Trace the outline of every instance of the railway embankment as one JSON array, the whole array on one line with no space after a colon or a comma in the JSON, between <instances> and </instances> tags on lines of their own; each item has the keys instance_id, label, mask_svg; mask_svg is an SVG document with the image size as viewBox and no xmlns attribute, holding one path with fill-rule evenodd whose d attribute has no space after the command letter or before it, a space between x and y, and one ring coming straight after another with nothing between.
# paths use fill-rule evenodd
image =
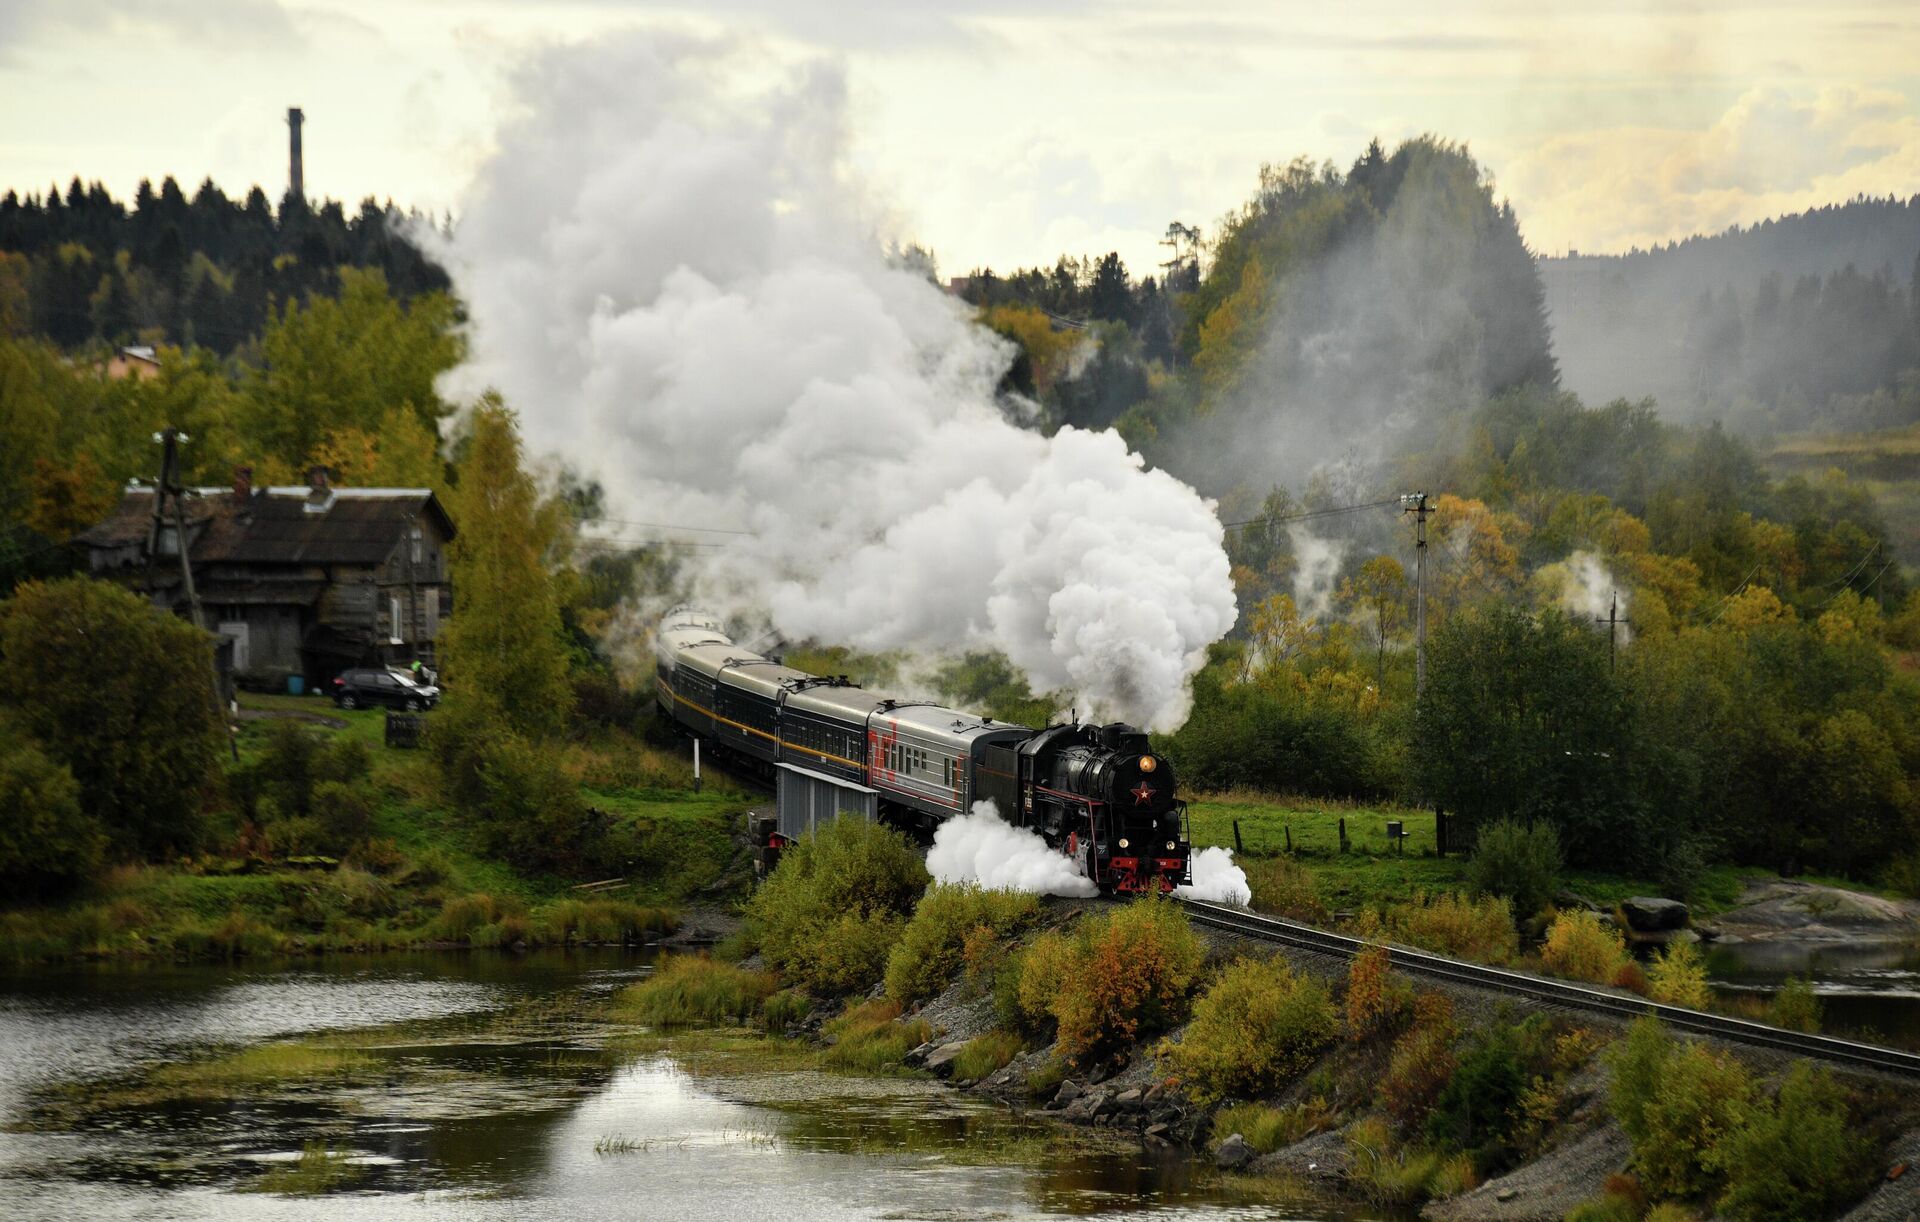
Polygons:
<instances>
[{"instance_id":1,"label":"railway embankment","mask_svg":"<svg viewBox=\"0 0 1920 1222\"><path fill-rule=\"evenodd\" d=\"M851 824L794 852L747 906L738 965L679 963L639 990L650 1020L746 1021L833 1069L929 1075L1097 1140L1137 1145L1143 1158L1197 1160L1248 1193L1317 1190L1392 1215L1455 1219L1913 1216L1920 1211L1920 1182L1903 1171L1920 1138L1913 1064L1839 1058L1835 1048L1787 1033L1773 1043L1707 1013L1656 1007L1634 991L1569 984L1383 945L1307 931L1290 943L1170 902L1055 901L951 886L928 886L919 861L870 829Z\"/></svg>"}]
</instances>

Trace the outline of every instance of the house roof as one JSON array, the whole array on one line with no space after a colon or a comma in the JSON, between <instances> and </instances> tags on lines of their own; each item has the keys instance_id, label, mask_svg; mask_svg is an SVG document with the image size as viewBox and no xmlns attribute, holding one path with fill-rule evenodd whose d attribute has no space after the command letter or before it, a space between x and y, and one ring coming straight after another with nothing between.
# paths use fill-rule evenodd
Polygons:
<instances>
[{"instance_id":1,"label":"house roof","mask_svg":"<svg viewBox=\"0 0 1920 1222\"><path fill-rule=\"evenodd\" d=\"M376 564L386 559L411 523L423 516L434 516L449 539L455 528L429 488L333 488L322 503L311 504L312 490L304 486L257 489L243 502L228 488L191 489L184 510L190 528L205 525L193 538L190 556L195 563L309 564ZM151 525L154 493L149 489L127 489L112 515L76 538L88 547L109 548L145 543Z\"/></svg>"}]
</instances>

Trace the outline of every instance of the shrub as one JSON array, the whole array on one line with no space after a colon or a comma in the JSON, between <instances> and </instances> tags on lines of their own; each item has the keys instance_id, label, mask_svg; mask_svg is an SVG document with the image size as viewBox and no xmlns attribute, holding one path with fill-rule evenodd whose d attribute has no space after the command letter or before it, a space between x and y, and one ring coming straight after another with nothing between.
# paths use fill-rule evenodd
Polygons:
<instances>
[{"instance_id":1,"label":"shrub","mask_svg":"<svg viewBox=\"0 0 1920 1222\"><path fill-rule=\"evenodd\" d=\"M1221 1108L1215 1115L1212 1127L1213 1142L1216 1146L1237 1131L1253 1150L1263 1153L1293 1145L1313 1134L1332 1127L1335 1122L1335 1112L1323 1097L1315 1097L1305 1102L1279 1108L1257 1103L1238 1104Z\"/></svg>"},{"instance_id":2,"label":"shrub","mask_svg":"<svg viewBox=\"0 0 1920 1222\"><path fill-rule=\"evenodd\" d=\"M227 734L211 698L208 634L113 583L79 577L47 583L28 582L0 607L0 696L50 760L68 768L79 787L81 810L100 822L119 855L150 855L195 847L203 835L203 814L220 779L218 759Z\"/></svg>"},{"instance_id":3,"label":"shrub","mask_svg":"<svg viewBox=\"0 0 1920 1222\"><path fill-rule=\"evenodd\" d=\"M1675 941L1667 945L1655 959L1650 973L1648 994L1655 1002L1703 1010L1708 1007L1710 1000L1705 963L1696 949L1686 941Z\"/></svg>"},{"instance_id":4,"label":"shrub","mask_svg":"<svg viewBox=\"0 0 1920 1222\"><path fill-rule=\"evenodd\" d=\"M372 829L373 805L364 788L344 781L328 780L315 785L312 798L312 810L323 829L331 853L342 855L365 841Z\"/></svg>"},{"instance_id":5,"label":"shrub","mask_svg":"<svg viewBox=\"0 0 1920 1222\"><path fill-rule=\"evenodd\" d=\"M1489 894L1474 901L1449 892L1434 897L1417 896L1412 902L1395 905L1388 909L1385 920L1395 937L1412 945L1440 953L1489 964L1511 963L1519 951L1511 903L1504 897Z\"/></svg>"},{"instance_id":6,"label":"shrub","mask_svg":"<svg viewBox=\"0 0 1920 1222\"><path fill-rule=\"evenodd\" d=\"M522 916L524 912L518 901L509 898L497 899L488 893L475 893L447 900L429 927L430 935L439 941L468 941L476 931L485 926L495 924L507 915Z\"/></svg>"},{"instance_id":7,"label":"shrub","mask_svg":"<svg viewBox=\"0 0 1920 1222\"><path fill-rule=\"evenodd\" d=\"M1767 1011L1768 1021L1785 1029L1816 1034L1821 1026L1823 1007L1809 980L1795 977L1788 979L1769 1004Z\"/></svg>"},{"instance_id":8,"label":"shrub","mask_svg":"<svg viewBox=\"0 0 1920 1222\"><path fill-rule=\"evenodd\" d=\"M1312 873L1285 856L1240 861L1251 888L1251 905L1256 911L1309 923L1325 923L1329 915L1319 898Z\"/></svg>"},{"instance_id":9,"label":"shrub","mask_svg":"<svg viewBox=\"0 0 1920 1222\"><path fill-rule=\"evenodd\" d=\"M1087 917L1075 928L1065 951L1044 934L1025 957L1018 989L1020 1010L1030 1015L1042 1008L1053 1018L1059 1055L1079 1065L1125 1046L1139 1036L1165 1029L1177 1021L1196 981L1205 950L1182 911L1170 902L1151 897L1132 902L1107 915Z\"/></svg>"},{"instance_id":10,"label":"shrub","mask_svg":"<svg viewBox=\"0 0 1920 1222\"><path fill-rule=\"evenodd\" d=\"M859 818L840 818L803 837L784 853L777 869L755 893L747 906L745 928L771 967L789 979L828 994L866 990L883 978L890 952L900 936L906 915L928 883L926 869L910 845L897 832Z\"/></svg>"},{"instance_id":11,"label":"shrub","mask_svg":"<svg viewBox=\"0 0 1920 1222\"><path fill-rule=\"evenodd\" d=\"M1552 825L1541 821L1531 825L1510 819L1498 819L1480 828L1468 867L1468 880L1476 894L1508 898L1515 914L1530 915L1548 905L1557 887L1564 862L1559 837Z\"/></svg>"},{"instance_id":12,"label":"shrub","mask_svg":"<svg viewBox=\"0 0 1920 1222\"><path fill-rule=\"evenodd\" d=\"M1395 982L1390 971L1390 953L1385 946L1368 946L1350 962L1345 1001L1346 1029L1349 1038L1358 1041L1382 1031L1397 1020L1402 1009L1392 987Z\"/></svg>"},{"instance_id":13,"label":"shrub","mask_svg":"<svg viewBox=\"0 0 1920 1222\"><path fill-rule=\"evenodd\" d=\"M923 1020L897 1022L901 1010L896 1003L883 999L868 1001L854 1006L824 1026L823 1033L833 1041L823 1059L830 1067L873 1073L898 1068L908 1052L931 1038L931 1026Z\"/></svg>"},{"instance_id":14,"label":"shrub","mask_svg":"<svg viewBox=\"0 0 1920 1222\"><path fill-rule=\"evenodd\" d=\"M1643 1208L1630 1199L1610 1193L1606 1193L1576 1207L1566 1215L1566 1222L1642 1222Z\"/></svg>"},{"instance_id":15,"label":"shrub","mask_svg":"<svg viewBox=\"0 0 1920 1222\"><path fill-rule=\"evenodd\" d=\"M1571 910L1555 917L1548 931L1541 953L1543 967L1550 973L1567 978L1602 984L1610 983L1616 973L1629 959L1624 940L1618 932L1602 925L1596 914L1585 910Z\"/></svg>"},{"instance_id":16,"label":"shrub","mask_svg":"<svg viewBox=\"0 0 1920 1222\"><path fill-rule=\"evenodd\" d=\"M959 1082L978 1081L1003 1068L1022 1051L1023 1042L1017 1034L1004 1031L992 1031L970 1040L951 1064L952 1079Z\"/></svg>"},{"instance_id":17,"label":"shrub","mask_svg":"<svg viewBox=\"0 0 1920 1222\"><path fill-rule=\"evenodd\" d=\"M1463 1056L1436 1100L1426 1126L1430 1139L1457 1149L1484 1150L1506 1144L1515 1119L1516 1107L1528 1085L1528 1072L1514 1027L1498 1026L1478 1037Z\"/></svg>"},{"instance_id":18,"label":"shrub","mask_svg":"<svg viewBox=\"0 0 1920 1222\"><path fill-rule=\"evenodd\" d=\"M1452 1077L1456 1063L1452 1047L1455 1034L1450 1024L1422 1024L1415 1025L1394 1043L1387 1071L1380 1083L1379 1094L1382 1105L1397 1123L1406 1126L1429 1114L1433 1104Z\"/></svg>"},{"instance_id":19,"label":"shrub","mask_svg":"<svg viewBox=\"0 0 1920 1222\"><path fill-rule=\"evenodd\" d=\"M1694 1197L1717 1186L1719 1175L1713 1161L1715 1147L1744 1123L1751 1109L1751 1082L1738 1062L1694 1044L1679 1049L1656 1018L1638 1019L1612 1057L1611 1108L1633 1147L1633 1165L1651 1194Z\"/></svg>"},{"instance_id":20,"label":"shrub","mask_svg":"<svg viewBox=\"0 0 1920 1222\"><path fill-rule=\"evenodd\" d=\"M1722 1211L1734 1217L1759 1219L1833 1217L1864 1192L1872 1175L1873 1151L1850 1130L1847 1103L1828 1071L1800 1063L1793 1067L1774 1102L1756 1104L1746 1124L1729 1135L1715 1153L1715 1162L1727 1174L1729 1187L1719 1204Z\"/></svg>"},{"instance_id":21,"label":"shrub","mask_svg":"<svg viewBox=\"0 0 1920 1222\"><path fill-rule=\"evenodd\" d=\"M1428 1198L1445 1162L1437 1153L1397 1149L1389 1125L1380 1117L1368 1117L1357 1122L1348 1130L1346 1144L1351 1163L1349 1181L1370 1199L1387 1204L1410 1205ZM1458 1180L1456 1169L1448 1174L1449 1183Z\"/></svg>"},{"instance_id":22,"label":"shrub","mask_svg":"<svg viewBox=\"0 0 1920 1222\"><path fill-rule=\"evenodd\" d=\"M1051 1034L1055 1026L1054 1003L1065 982L1074 971L1075 947L1073 940L1059 931L1049 930L1042 933L996 977L996 1008L1005 1022L1011 1017L1023 1029L1039 1034Z\"/></svg>"},{"instance_id":23,"label":"shrub","mask_svg":"<svg viewBox=\"0 0 1920 1222\"><path fill-rule=\"evenodd\" d=\"M699 956L673 955L661 959L648 979L624 989L619 1000L622 1010L640 1021L660 1026L723 1022L746 1023L775 991L776 983L769 973L752 971Z\"/></svg>"},{"instance_id":24,"label":"shrub","mask_svg":"<svg viewBox=\"0 0 1920 1222\"><path fill-rule=\"evenodd\" d=\"M80 788L68 767L54 762L32 741L21 738L0 745L0 891L18 899L64 892L91 877L99 869L107 839L98 821L85 815L80 803ZM12 728L0 719L0 737L7 736Z\"/></svg>"},{"instance_id":25,"label":"shrub","mask_svg":"<svg viewBox=\"0 0 1920 1222\"><path fill-rule=\"evenodd\" d=\"M1628 959L1617 967L1608 983L1617 988L1643 995L1648 995L1651 987L1645 971L1636 960Z\"/></svg>"},{"instance_id":26,"label":"shrub","mask_svg":"<svg viewBox=\"0 0 1920 1222\"><path fill-rule=\"evenodd\" d=\"M906 1006L935 996L947 987L966 959L969 939L974 939L976 958L984 954L978 940L1004 938L1032 919L1038 908L1038 898L1029 894L986 889L964 884L931 886L921 898L888 956L885 977L887 995Z\"/></svg>"},{"instance_id":27,"label":"shrub","mask_svg":"<svg viewBox=\"0 0 1920 1222\"><path fill-rule=\"evenodd\" d=\"M1179 1043L1165 1048L1165 1054L1196 1100L1207 1102L1228 1096L1261 1094L1300 1073L1338 1035L1339 1019L1325 989L1309 977L1293 975L1281 962L1243 959L1229 966L1195 1004L1193 1017Z\"/></svg>"},{"instance_id":28,"label":"shrub","mask_svg":"<svg viewBox=\"0 0 1920 1222\"><path fill-rule=\"evenodd\" d=\"M803 1020L812 1012L812 998L803 991L789 988L773 993L765 999L761 1006L760 1025L770 1033L779 1034L794 1024Z\"/></svg>"}]
</instances>

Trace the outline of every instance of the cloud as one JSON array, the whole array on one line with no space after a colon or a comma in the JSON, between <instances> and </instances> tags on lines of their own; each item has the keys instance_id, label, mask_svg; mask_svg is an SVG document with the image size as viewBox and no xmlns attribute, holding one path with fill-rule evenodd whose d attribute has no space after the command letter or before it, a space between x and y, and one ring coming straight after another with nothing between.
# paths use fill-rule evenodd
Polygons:
<instances>
[{"instance_id":1,"label":"cloud","mask_svg":"<svg viewBox=\"0 0 1920 1222\"><path fill-rule=\"evenodd\" d=\"M0 5L0 55L12 57L22 43L54 35L82 33L98 38L117 38L163 36L176 41L219 46L254 45L270 42L293 46L305 42L285 8L274 0L195 0L191 4L169 0L10 0Z\"/></svg>"},{"instance_id":2,"label":"cloud","mask_svg":"<svg viewBox=\"0 0 1920 1222\"><path fill-rule=\"evenodd\" d=\"M1502 181L1526 220L1530 238L1542 249L1622 250L1828 203L1858 194L1907 194L1920 184L1920 119L1910 98L1896 91L1843 86L1801 90L1766 84L1746 91L1707 125L1692 129L1636 125L1560 133L1517 155L1503 168Z\"/></svg>"}]
</instances>

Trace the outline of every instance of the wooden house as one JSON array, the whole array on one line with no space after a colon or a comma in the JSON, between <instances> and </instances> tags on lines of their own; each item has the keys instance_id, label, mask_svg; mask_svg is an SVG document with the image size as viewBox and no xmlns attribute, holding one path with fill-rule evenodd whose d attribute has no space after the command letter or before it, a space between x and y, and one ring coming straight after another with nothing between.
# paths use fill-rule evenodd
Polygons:
<instances>
[{"instance_id":1,"label":"wooden house","mask_svg":"<svg viewBox=\"0 0 1920 1222\"><path fill-rule=\"evenodd\" d=\"M290 674L320 685L350 665L433 663L439 632L453 605L446 552L454 525L429 488L337 488L324 468L313 469L307 486L253 487L250 470L241 468L231 488L189 488L182 500L187 557L205 625L231 642L233 671L242 684L282 687ZM157 521L154 490L130 486L112 516L78 536L93 575L122 582L183 614L188 611L172 497L165 498Z\"/></svg>"}]
</instances>

